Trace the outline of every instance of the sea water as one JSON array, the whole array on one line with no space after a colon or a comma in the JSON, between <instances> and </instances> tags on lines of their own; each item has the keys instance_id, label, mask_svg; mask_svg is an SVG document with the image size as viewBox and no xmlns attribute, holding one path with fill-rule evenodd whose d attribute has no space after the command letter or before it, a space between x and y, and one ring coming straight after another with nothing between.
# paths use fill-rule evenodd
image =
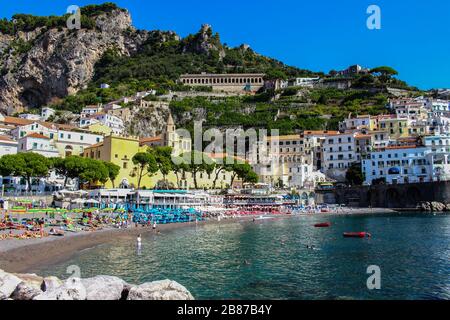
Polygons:
<instances>
[{"instance_id":1,"label":"sea water","mask_svg":"<svg viewBox=\"0 0 450 320\"><path fill-rule=\"evenodd\" d=\"M135 284L162 279L172 279L185 286L198 299L450 299L450 215L402 214L385 215L301 216L286 218L239 222L186 227L163 232L143 234L141 247L137 251L135 238L126 238L85 251L58 265L44 266L34 272L46 275L55 275L65 279L69 276L66 272L68 266L75 265L80 267L82 278L98 275L115 275ZM369 266L379 266L380 289L369 290L367 284ZM372 239L343 238L343 232L354 232L365 231L372 233ZM331 228L314 228L314 223L332 222Z\"/></svg>"}]
</instances>

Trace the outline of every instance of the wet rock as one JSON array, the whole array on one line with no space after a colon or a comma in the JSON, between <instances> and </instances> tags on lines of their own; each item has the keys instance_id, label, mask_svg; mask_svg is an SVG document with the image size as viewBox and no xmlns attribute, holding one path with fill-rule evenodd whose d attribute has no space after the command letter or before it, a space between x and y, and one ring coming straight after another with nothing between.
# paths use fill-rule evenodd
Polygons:
<instances>
[{"instance_id":1,"label":"wet rock","mask_svg":"<svg viewBox=\"0 0 450 320\"><path fill-rule=\"evenodd\" d=\"M48 277L44 278L41 284L41 290L45 292L54 290L60 287L63 283L64 282L56 277L50 276L52 277Z\"/></svg>"},{"instance_id":2,"label":"wet rock","mask_svg":"<svg viewBox=\"0 0 450 320\"><path fill-rule=\"evenodd\" d=\"M34 285L30 285L25 282L21 282L16 288L10 297L14 300L31 300L35 297L43 293L42 292L38 287L37 289Z\"/></svg>"},{"instance_id":3,"label":"wet rock","mask_svg":"<svg viewBox=\"0 0 450 320\"><path fill-rule=\"evenodd\" d=\"M22 281L21 279L14 275L3 271L4 270L0 270L0 300L5 300L9 298L15 290L16 288Z\"/></svg>"},{"instance_id":4,"label":"wet rock","mask_svg":"<svg viewBox=\"0 0 450 320\"><path fill-rule=\"evenodd\" d=\"M87 296L86 288L84 286L80 278L70 278L65 281L63 285L53 290L44 292L41 294L33 298L33 300L86 300Z\"/></svg>"},{"instance_id":5,"label":"wet rock","mask_svg":"<svg viewBox=\"0 0 450 320\"><path fill-rule=\"evenodd\" d=\"M421 209L425 211L431 211L431 206L430 202L424 202L420 204Z\"/></svg>"},{"instance_id":6,"label":"wet rock","mask_svg":"<svg viewBox=\"0 0 450 320\"><path fill-rule=\"evenodd\" d=\"M131 288L127 300L194 300L194 298L188 290L183 286L174 281L168 280L161 280L163 281L158 281L147 283Z\"/></svg>"},{"instance_id":7,"label":"wet rock","mask_svg":"<svg viewBox=\"0 0 450 320\"><path fill-rule=\"evenodd\" d=\"M443 203L437 202L431 202L431 210L434 212L442 212L444 211L446 207Z\"/></svg>"},{"instance_id":8,"label":"wet rock","mask_svg":"<svg viewBox=\"0 0 450 320\"><path fill-rule=\"evenodd\" d=\"M44 278L39 276L35 274L13 274L16 276L20 279L21 279L23 283L29 287L35 288L36 289L41 290L41 285Z\"/></svg>"},{"instance_id":9,"label":"wet rock","mask_svg":"<svg viewBox=\"0 0 450 320\"><path fill-rule=\"evenodd\" d=\"M126 284L123 280L117 277L109 276L95 276L97 277L80 280L86 289L87 296L86 299L89 300L120 300Z\"/></svg>"},{"instance_id":10,"label":"wet rock","mask_svg":"<svg viewBox=\"0 0 450 320\"><path fill-rule=\"evenodd\" d=\"M125 283L121 296L120 300L127 300L127 299L129 295L130 290L134 287L136 286L136 285Z\"/></svg>"}]
</instances>

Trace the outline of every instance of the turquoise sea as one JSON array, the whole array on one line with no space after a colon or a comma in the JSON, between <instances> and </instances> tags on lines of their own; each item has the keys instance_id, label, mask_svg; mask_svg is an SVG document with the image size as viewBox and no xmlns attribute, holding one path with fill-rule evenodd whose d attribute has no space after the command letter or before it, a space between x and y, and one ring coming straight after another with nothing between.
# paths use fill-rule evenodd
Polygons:
<instances>
[{"instance_id":1,"label":"turquoise sea","mask_svg":"<svg viewBox=\"0 0 450 320\"><path fill-rule=\"evenodd\" d=\"M450 299L450 215L410 214L404 213L386 215L323 216L302 216L212 225L194 226L165 231L158 235L152 233L144 235L141 249L137 250L135 238L123 239L80 252L68 261L57 265L47 266L33 272L67 278L66 268L71 265L79 265L82 278L103 274L119 276L131 283L140 283L168 278L176 281L188 288L196 299ZM381 290L368 290L366 283L368 277L367 268L371 265L379 266L381 273ZM348 231L369 231L373 236L369 239L343 238L342 233ZM331 221L332 227L322 229L313 227L314 223ZM315 249L306 248L314 244Z\"/></svg>"}]
</instances>

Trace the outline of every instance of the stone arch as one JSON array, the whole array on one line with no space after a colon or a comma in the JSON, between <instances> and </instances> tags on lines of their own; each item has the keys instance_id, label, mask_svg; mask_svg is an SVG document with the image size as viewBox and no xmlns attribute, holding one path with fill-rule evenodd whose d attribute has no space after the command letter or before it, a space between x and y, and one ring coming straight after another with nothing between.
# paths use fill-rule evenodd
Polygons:
<instances>
[{"instance_id":1,"label":"stone arch","mask_svg":"<svg viewBox=\"0 0 450 320\"><path fill-rule=\"evenodd\" d=\"M65 157L67 157L72 156L73 152L73 147L69 145L68 144L65 148Z\"/></svg>"},{"instance_id":2,"label":"stone arch","mask_svg":"<svg viewBox=\"0 0 450 320\"><path fill-rule=\"evenodd\" d=\"M377 204L377 192L374 190L369 190L367 193L367 202L369 206L373 207L377 207L376 202Z\"/></svg>"},{"instance_id":3,"label":"stone arch","mask_svg":"<svg viewBox=\"0 0 450 320\"><path fill-rule=\"evenodd\" d=\"M386 204L388 208L397 208L402 207L401 203L402 201L400 192L397 189L393 188L389 188L386 192Z\"/></svg>"}]
</instances>

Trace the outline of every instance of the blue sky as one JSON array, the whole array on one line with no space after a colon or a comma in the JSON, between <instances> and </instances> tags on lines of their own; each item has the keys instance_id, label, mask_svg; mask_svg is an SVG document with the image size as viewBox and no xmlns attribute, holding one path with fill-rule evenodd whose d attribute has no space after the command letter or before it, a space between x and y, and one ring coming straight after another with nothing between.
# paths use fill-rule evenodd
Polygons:
<instances>
[{"instance_id":1,"label":"blue sky","mask_svg":"<svg viewBox=\"0 0 450 320\"><path fill-rule=\"evenodd\" d=\"M305 1L301 0L225 0L221 1L179 0L116 0L115 3L130 10L133 18L133 24L138 28L151 30L155 29L172 30L183 36L197 31L202 23L210 23L214 30L220 33L222 41L232 46L247 43L257 52L280 60L288 64L317 71L339 70L356 63L369 67L388 65L398 70L402 79L423 89L450 87L450 0L429 0L425 1L413 0L342 0L338 1L328 0ZM81 6L89 4L106 2L93 0L22 0L20 1L4 1L1 5L0 16L9 18L15 13L30 13L38 15L63 14L68 6L74 4ZM377 4L381 9L382 30L369 30L366 26L367 15L366 10L370 4Z\"/></svg>"}]
</instances>

